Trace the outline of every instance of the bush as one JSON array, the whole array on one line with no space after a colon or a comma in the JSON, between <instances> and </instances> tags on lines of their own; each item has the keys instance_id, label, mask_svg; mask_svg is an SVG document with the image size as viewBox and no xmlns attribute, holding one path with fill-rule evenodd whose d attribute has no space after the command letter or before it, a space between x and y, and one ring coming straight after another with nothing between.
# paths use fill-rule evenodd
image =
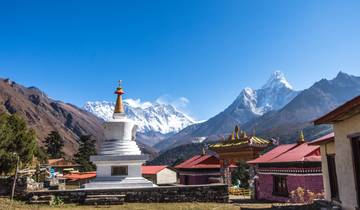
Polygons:
<instances>
[{"instance_id":1,"label":"bush","mask_svg":"<svg viewBox=\"0 0 360 210\"><path fill-rule=\"evenodd\" d=\"M310 204L314 202L314 200L320 199L324 199L325 195L325 193L324 192L318 193L313 192L309 190L305 190L304 188L298 187L297 189L290 192L290 198L289 202L294 203L306 203Z\"/></svg>"}]
</instances>

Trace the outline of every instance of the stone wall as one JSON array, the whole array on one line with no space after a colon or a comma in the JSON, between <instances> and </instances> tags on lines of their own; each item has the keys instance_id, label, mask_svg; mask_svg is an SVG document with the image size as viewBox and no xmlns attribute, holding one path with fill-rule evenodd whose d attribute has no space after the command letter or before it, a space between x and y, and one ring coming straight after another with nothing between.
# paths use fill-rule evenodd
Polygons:
<instances>
[{"instance_id":1,"label":"stone wall","mask_svg":"<svg viewBox=\"0 0 360 210\"><path fill-rule=\"evenodd\" d=\"M215 202L224 203L228 202L229 197L228 193L228 189L227 185L219 184L214 184L210 185L205 185L183 186L166 186L150 188L122 189L109 189L105 190L101 189L97 190L90 190L86 189L72 190L43 191L33 192L28 192L25 196L24 194L24 199L28 200L34 196L41 196L52 195L60 197L64 202L69 203L82 203L87 195L107 195L126 194L125 202L195 202Z\"/></svg>"},{"instance_id":2,"label":"stone wall","mask_svg":"<svg viewBox=\"0 0 360 210\"><path fill-rule=\"evenodd\" d=\"M287 179L287 184L289 195L291 191L295 190L299 187L300 187L306 190L311 190L309 191L317 193L321 193L324 192L322 175L310 175L312 176L296 175L297 176L288 175L286 179ZM286 202L290 200L290 197L286 197L278 196L273 195L273 176L269 174L259 174L258 184L257 189L257 198L260 199L268 200L273 201Z\"/></svg>"}]
</instances>

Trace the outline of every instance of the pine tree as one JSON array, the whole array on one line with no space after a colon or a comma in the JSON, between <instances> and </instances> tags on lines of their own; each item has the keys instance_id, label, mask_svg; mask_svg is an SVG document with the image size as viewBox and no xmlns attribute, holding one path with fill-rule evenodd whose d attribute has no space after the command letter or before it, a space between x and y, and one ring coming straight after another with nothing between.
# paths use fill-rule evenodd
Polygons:
<instances>
[{"instance_id":1,"label":"pine tree","mask_svg":"<svg viewBox=\"0 0 360 210\"><path fill-rule=\"evenodd\" d=\"M52 131L45 139L45 143L46 151L50 159L51 158L60 158L64 156L64 154L62 150L64 146L64 141L60 135L57 131Z\"/></svg>"},{"instance_id":2,"label":"pine tree","mask_svg":"<svg viewBox=\"0 0 360 210\"><path fill-rule=\"evenodd\" d=\"M9 115L4 113L0 115L0 174L7 174L14 171L16 167L17 158L19 157L21 167L24 167L31 163L37 150L37 145L35 131L27 128L25 120L20 117L16 115Z\"/></svg>"},{"instance_id":3,"label":"pine tree","mask_svg":"<svg viewBox=\"0 0 360 210\"><path fill-rule=\"evenodd\" d=\"M249 186L249 181L250 177L249 170L249 165L244 161L240 161L237 163L237 167L232 173L232 183L233 185L237 185L239 184L239 187L246 188L250 187ZM240 182L240 185L239 183L237 182Z\"/></svg>"},{"instance_id":4,"label":"pine tree","mask_svg":"<svg viewBox=\"0 0 360 210\"><path fill-rule=\"evenodd\" d=\"M80 137L79 144L79 148L77 154L74 155L74 161L79 164L82 165L82 170L85 171L92 171L96 170L96 166L90 162L90 156L92 155L96 155L96 148L95 146L96 140L92 139L92 136L90 135L84 135Z\"/></svg>"}]
</instances>

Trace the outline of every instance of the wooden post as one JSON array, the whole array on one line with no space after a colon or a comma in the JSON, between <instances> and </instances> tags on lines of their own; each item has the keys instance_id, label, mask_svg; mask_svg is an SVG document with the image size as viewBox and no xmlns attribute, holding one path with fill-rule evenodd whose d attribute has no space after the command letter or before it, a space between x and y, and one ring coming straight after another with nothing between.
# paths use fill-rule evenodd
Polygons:
<instances>
[{"instance_id":1,"label":"wooden post","mask_svg":"<svg viewBox=\"0 0 360 210\"><path fill-rule=\"evenodd\" d=\"M19 156L15 153L17 157L16 170L13 182L12 189L11 197L11 201L13 201L13 199L15 191L16 182L18 173L19 158Z\"/></svg>"}]
</instances>

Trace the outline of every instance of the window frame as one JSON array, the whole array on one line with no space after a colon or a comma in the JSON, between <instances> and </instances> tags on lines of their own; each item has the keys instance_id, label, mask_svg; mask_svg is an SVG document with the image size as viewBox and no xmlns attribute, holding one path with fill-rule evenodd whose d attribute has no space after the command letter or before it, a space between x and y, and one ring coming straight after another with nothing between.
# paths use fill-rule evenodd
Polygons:
<instances>
[{"instance_id":1,"label":"window frame","mask_svg":"<svg viewBox=\"0 0 360 210\"><path fill-rule=\"evenodd\" d=\"M278 196L287 197L289 196L287 182L287 176L285 175L273 175L273 190L272 194ZM279 189L279 182L281 186L280 187Z\"/></svg>"},{"instance_id":2,"label":"window frame","mask_svg":"<svg viewBox=\"0 0 360 210\"><path fill-rule=\"evenodd\" d=\"M111 166L111 176L127 176L128 174L128 166L122 165L114 165L116 166ZM115 169L120 168L125 169L125 173L114 173L117 172L113 170L117 170Z\"/></svg>"}]
</instances>

